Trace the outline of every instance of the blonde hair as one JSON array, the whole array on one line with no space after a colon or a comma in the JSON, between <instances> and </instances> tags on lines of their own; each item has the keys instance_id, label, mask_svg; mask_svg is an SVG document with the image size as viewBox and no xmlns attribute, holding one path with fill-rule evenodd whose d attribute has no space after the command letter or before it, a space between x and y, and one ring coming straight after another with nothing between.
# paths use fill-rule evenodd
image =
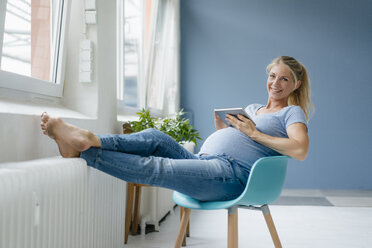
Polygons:
<instances>
[{"instance_id":1,"label":"blonde hair","mask_svg":"<svg viewBox=\"0 0 372 248\"><path fill-rule=\"evenodd\" d=\"M310 84L310 80L306 68L298 61L294 58L289 56L281 56L275 59L266 67L266 72L269 73L273 66L280 64L284 64L284 65L288 66L295 81L295 85L299 81L301 81L301 85L289 95L288 100L288 105L297 105L301 107L305 114L307 120L309 120L310 115L314 110L314 106L310 98L311 93Z\"/></svg>"}]
</instances>

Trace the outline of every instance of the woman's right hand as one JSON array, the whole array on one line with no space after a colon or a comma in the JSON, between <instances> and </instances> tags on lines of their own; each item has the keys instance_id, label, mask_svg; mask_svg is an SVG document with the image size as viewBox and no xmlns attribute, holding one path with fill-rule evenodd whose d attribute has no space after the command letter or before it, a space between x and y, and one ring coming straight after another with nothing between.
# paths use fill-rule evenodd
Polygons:
<instances>
[{"instance_id":1,"label":"woman's right hand","mask_svg":"<svg viewBox=\"0 0 372 248\"><path fill-rule=\"evenodd\" d=\"M216 113L214 110L214 114L215 126L216 130L223 129L221 128L226 128L227 126L223 121Z\"/></svg>"}]
</instances>

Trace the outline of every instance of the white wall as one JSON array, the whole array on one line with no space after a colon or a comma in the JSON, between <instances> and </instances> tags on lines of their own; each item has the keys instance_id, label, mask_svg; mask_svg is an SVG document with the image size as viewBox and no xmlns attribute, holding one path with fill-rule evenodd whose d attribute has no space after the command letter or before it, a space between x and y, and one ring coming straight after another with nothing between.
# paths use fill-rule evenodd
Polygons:
<instances>
[{"instance_id":1,"label":"white wall","mask_svg":"<svg viewBox=\"0 0 372 248\"><path fill-rule=\"evenodd\" d=\"M82 33L82 1L71 1L71 9L67 47L67 60L65 74L65 82L64 95L62 99L42 99L26 94L20 95L16 92L0 89L0 162L21 161L59 155L57 147L53 141L41 133L39 124L41 112L47 111L54 115L60 116L66 121L97 133L120 133L120 125L117 121L116 112L116 1L97 0L97 25L88 27L87 36L94 44L95 64L94 82L89 84L83 84L79 82L78 73L79 55L79 41L84 37Z\"/></svg>"}]
</instances>

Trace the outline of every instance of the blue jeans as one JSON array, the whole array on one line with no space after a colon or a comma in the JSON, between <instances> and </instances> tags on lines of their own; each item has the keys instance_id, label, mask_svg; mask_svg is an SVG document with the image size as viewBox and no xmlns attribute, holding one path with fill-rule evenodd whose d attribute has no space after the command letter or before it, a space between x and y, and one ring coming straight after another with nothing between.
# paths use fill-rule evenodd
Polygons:
<instances>
[{"instance_id":1,"label":"blue jeans","mask_svg":"<svg viewBox=\"0 0 372 248\"><path fill-rule=\"evenodd\" d=\"M155 129L148 129L138 133L122 135L99 135L101 146L100 148L91 148L81 153L81 157L86 160L88 165L116 177L128 182L145 184L168 188L185 194L202 201L229 200L235 198L241 194L245 187L249 173L232 158L225 155L195 155L189 152L169 136Z\"/></svg>"}]
</instances>

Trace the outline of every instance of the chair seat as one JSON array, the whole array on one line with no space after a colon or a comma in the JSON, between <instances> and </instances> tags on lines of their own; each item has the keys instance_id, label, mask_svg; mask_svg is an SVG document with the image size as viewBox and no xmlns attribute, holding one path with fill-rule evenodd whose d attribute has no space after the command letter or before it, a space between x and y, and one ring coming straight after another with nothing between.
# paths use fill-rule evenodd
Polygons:
<instances>
[{"instance_id":1,"label":"chair seat","mask_svg":"<svg viewBox=\"0 0 372 248\"><path fill-rule=\"evenodd\" d=\"M208 202L200 201L184 194L175 191L173 194L173 201L177 204L183 207L191 209L212 210L222 209L226 209L231 207L235 205L239 200L239 198L233 200L225 201L218 201Z\"/></svg>"}]
</instances>

